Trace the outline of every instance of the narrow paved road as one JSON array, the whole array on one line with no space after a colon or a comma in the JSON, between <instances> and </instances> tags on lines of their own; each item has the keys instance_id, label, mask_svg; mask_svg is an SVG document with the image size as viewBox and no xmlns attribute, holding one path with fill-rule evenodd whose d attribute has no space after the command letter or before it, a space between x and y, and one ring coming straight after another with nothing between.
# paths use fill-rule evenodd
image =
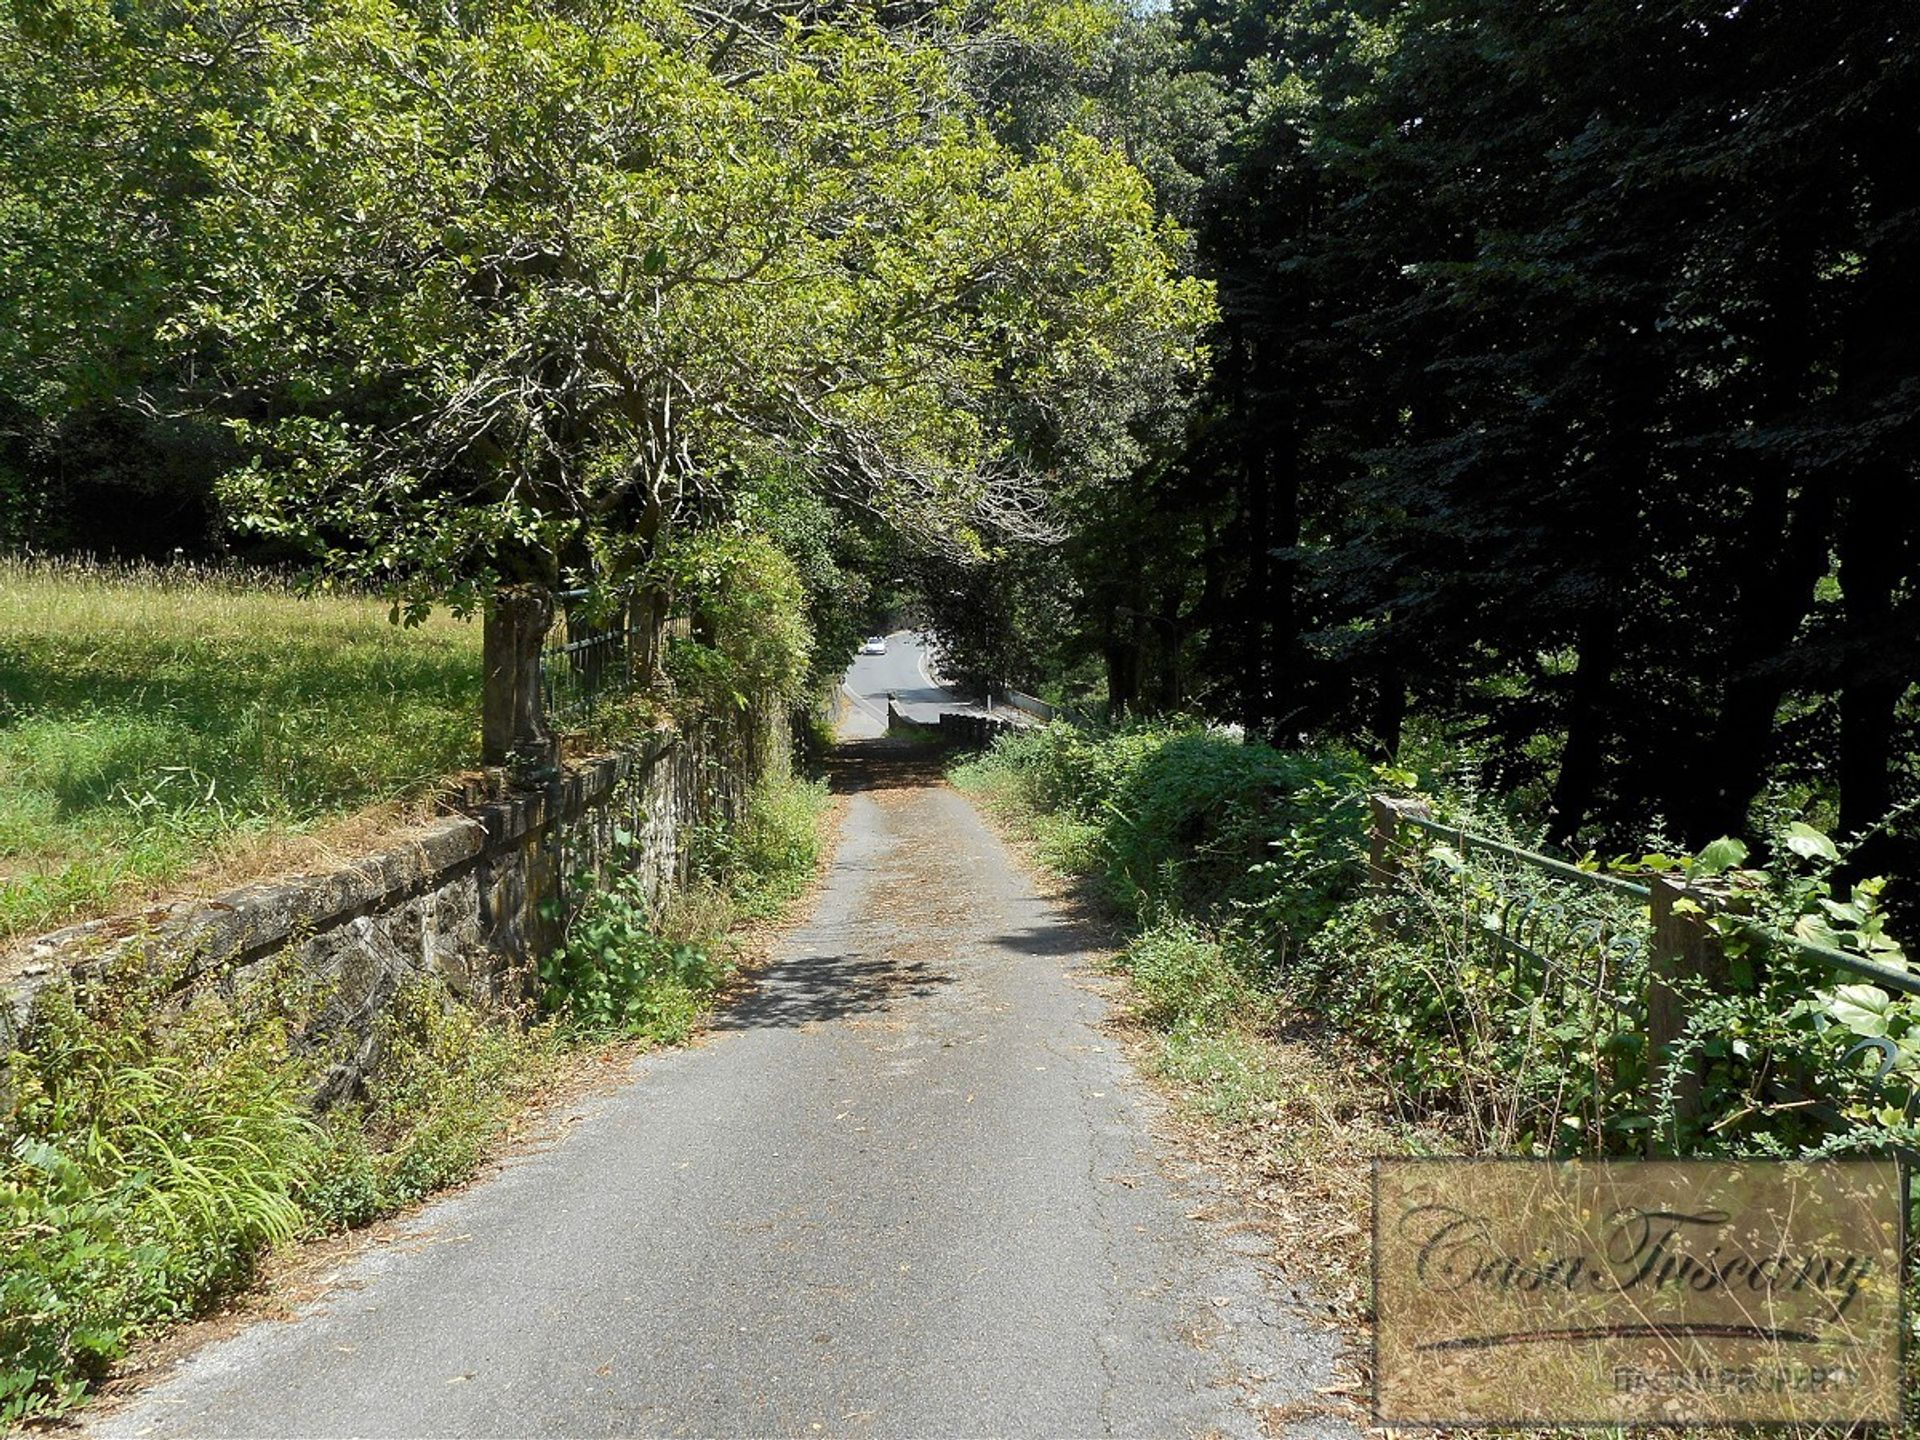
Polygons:
<instances>
[{"instance_id":1,"label":"narrow paved road","mask_svg":"<svg viewBox=\"0 0 1920 1440\"><path fill-rule=\"evenodd\" d=\"M649 1057L560 1141L418 1215L401 1241L356 1259L330 1294L289 1322L266 1321L201 1350L133 1403L95 1419L97 1433L236 1436L985 1435L1330 1435L1346 1431L1314 1413L1314 1389L1329 1382L1332 1342L1266 1277L1251 1239L1197 1213L1210 1192L1150 1135L1151 1100L1100 1023L1108 1010L1085 964L1090 941L1041 897L968 805L909 754L875 742L850 747L840 773L846 800L838 853L810 921L787 937L763 983L693 1049Z\"/></svg>"},{"instance_id":2,"label":"narrow paved road","mask_svg":"<svg viewBox=\"0 0 1920 1440\"><path fill-rule=\"evenodd\" d=\"M887 636L888 650L884 656L857 656L843 680L841 732L848 739L874 738L886 734L888 698L892 696L908 719L936 724L941 711L974 707L934 680L932 654L920 635L902 630Z\"/></svg>"}]
</instances>

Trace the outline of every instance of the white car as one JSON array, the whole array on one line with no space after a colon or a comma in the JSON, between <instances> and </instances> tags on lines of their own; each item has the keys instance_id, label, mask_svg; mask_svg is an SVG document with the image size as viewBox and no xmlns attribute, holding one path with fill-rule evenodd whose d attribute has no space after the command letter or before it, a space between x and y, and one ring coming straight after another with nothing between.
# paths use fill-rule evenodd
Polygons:
<instances>
[{"instance_id":1,"label":"white car","mask_svg":"<svg viewBox=\"0 0 1920 1440\"><path fill-rule=\"evenodd\" d=\"M883 655L887 653L887 644L885 638L881 636L873 636L867 638L859 650L862 655Z\"/></svg>"}]
</instances>

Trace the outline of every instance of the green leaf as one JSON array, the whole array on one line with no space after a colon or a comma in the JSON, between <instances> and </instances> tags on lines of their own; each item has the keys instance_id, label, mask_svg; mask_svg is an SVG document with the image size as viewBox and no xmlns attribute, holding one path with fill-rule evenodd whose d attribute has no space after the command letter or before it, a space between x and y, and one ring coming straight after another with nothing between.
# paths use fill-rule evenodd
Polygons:
<instances>
[{"instance_id":1,"label":"green leaf","mask_svg":"<svg viewBox=\"0 0 1920 1440\"><path fill-rule=\"evenodd\" d=\"M1864 1037L1881 1037L1887 1034L1892 999L1887 992L1875 986L1864 984L1852 984L1837 987L1824 995L1830 1015L1851 1033Z\"/></svg>"},{"instance_id":2,"label":"green leaf","mask_svg":"<svg viewBox=\"0 0 1920 1440\"><path fill-rule=\"evenodd\" d=\"M1795 854L1808 859L1821 859L1831 862L1838 862L1839 855L1836 847L1830 838L1823 833L1802 822L1794 822L1788 829L1787 847Z\"/></svg>"},{"instance_id":3,"label":"green leaf","mask_svg":"<svg viewBox=\"0 0 1920 1440\"><path fill-rule=\"evenodd\" d=\"M1741 864L1749 854L1748 847L1737 839L1723 836L1707 845L1699 854L1694 863L1694 873L1705 875L1718 875Z\"/></svg>"},{"instance_id":4,"label":"green leaf","mask_svg":"<svg viewBox=\"0 0 1920 1440\"><path fill-rule=\"evenodd\" d=\"M1793 932L1796 937L1806 943L1831 949L1843 949L1842 937L1833 930L1822 917L1815 915L1802 915L1795 923Z\"/></svg>"}]
</instances>

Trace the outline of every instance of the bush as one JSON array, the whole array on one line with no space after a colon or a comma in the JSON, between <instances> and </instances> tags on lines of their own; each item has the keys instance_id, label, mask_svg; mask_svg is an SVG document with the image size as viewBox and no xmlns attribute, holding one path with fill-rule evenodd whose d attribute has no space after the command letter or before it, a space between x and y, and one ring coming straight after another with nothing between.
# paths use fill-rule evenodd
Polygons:
<instances>
[{"instance_id":1,"label":"bush","mask_svg":"<svg viewBox=\"0 0 1920 1440\"><path fill-rule=\"evenodd\" d=\"M379 1064L370 1077L359 1120L372 1162L376 1213L405 1206L438 1189L471 1178L493 1142L525 1102L552 1073L560 1049L553 1028L495 1021L457 1000L436 983L422 982L401 989L382 1015L378 1032Z\"/></svg>"},{"instance_id":2,"label":"bush","mask_svg":"<svg viewBox=\"0 0 1920 1440\"><path fill-rule=\"evenodd\" d=\"M673 938L655 932L656 915L638 875L628 874L594 891L571 926L565 944L541 963L542 1005L573 1033L584 1038L630 1037L675 1044L686 1039L705 999L723 985L731 969L711 954L712 937Z\"/></svg>"},{"instance_id":3,"label":"bush","mask_svg":"<svg viewBox=\"0 0 1920 1440\"><path fill-rule=\"evenodd\" d=\"M1264 1020L1278 996L1365 1042L1404 1115L1445 1116L1485 1152L1636 1153L1657 1126L1669 1145L1698 1152L1797 1152L1920 1140L1901 1108L1920 1087L1920 1010L1872 985L1850 984L1754 934L1784 932L1900 965L1905 957L1886 935L1876 880L1835 893L1836 847L1803 824L1789 822L1772 840L1773 867L1742 871L1746 847L1724 840L1693 861L1650 855L1630 864L1714 875L1738 897L1721 924L1733 971L1722 993L1690 996L1685 1058L1702 1063L1705 1124L1676 1130L1670 1094L1651 1094L1645 1035L1646 905L1475 851L1422 843L1402 885L1385 898L1360 893L1367 774L1350 754L1333 748L1284 753L1197 725L1142 725L1103 734L1060 724L1009 735L955 778L1016 809L1050 865L1096 876L1109 897L1148 929L1125 952L1145 1020L1164 1028L1193 1032ZM1528 843L1490 803L1444 794L1432 802L1449 823L1509 843ZM1497 917L1522 904L1531 945L1503 944ZM1822 1114L1790 1095L1814 1087L1829 1104Z\"/></svg>"},{"instance_id":4,"label":"bush","mask_svg":"<svg viewBox=\"0 0 1920 1440\"><path fill-rule=\"evenodd\" d=\"M1120 963L1132 978L1137 995L1136 1012L1147 1023L1161 1029L1221 1028L1259 1018L1265 1011L1260 995L1231 957L1233 946L1185 919L1163 919L1134 939L1122 953Z\"/></svg>"},{"instance_id":5,"label":"bush","mask_svg":"<svg viewBox=\"0 0 1920 1440\"><path fill-rule=\"evenodd\" d=\"M1487 1153L1628 1154L1643 1152L1652 1133L1673 1154L1794 1154L1911 1144L1917 1128L1902 1113L1920 1089L1920 1028L1914 1003L1857 983L1779 942L1787 933L1903 968L1906 962L1877 908L1879 881L1861 881L1842 900L1833 895L1838 849L1804 824L1793 823L1774 838L1769 870L1741 870L1746 846L1722 839L1692 859L1654 855L1614 861L1612 870L1680 871L1727 894L1712 921L1728 963L1713 989L1696 982L1685 996L1686 1025L1666 1074L1695 1067L1702 1078L1698 1119L1676 1117L1673 1088L1654 1085L1647 1051L1648 915L1645 901L1571 882L1494 855L1429 842L1392 893L1351 904L1321 932L1293 979L1305 1004L1368 1043L1405 1112L1448 1115ZM1437 802L1450 823L1512 843L1497 814L1454 797Z\"/></svg>"},{"instance_id":6,"label":"bush","mask_svg":"<svg viewBox=\"0 0 1920 1440\"><path fill-rule=\"evenodd\" d=\"M790 776L765 776L749 792L739 820L729 827L723 821L694 838L693 866L696 876L720 886L730 896L739 919L765 919L779 913L807 887L816 872L820 854L820 822L827 803L826 784Z\"/></svg>"},{"instance_id":7,"label":"bush","mask_svg":"<svg viewBox=\"0 0 1920 1440\"><path fill-rule=\"evenodd\" d=\"M1558 1153L1641 1147L1649 1124L1640 1002L1647 973L1642 953L1612 955L1603 970L1598 947L1574 947L1545 975L1524 957L1498 949L1480 924L1480 912L1463 910L1456 885L1429 877L1389 901L1367 899L1349 905L1324 929L1288 982L1294 998L1366 1046L1401 1113L1411 1119L1447 1112L1484 1153Z\"/></svg>"},{"instance_id":8,"label":"bush","mask_svg":"<svg viewBox=\"0 0 1920 1440\"><path fill-rule=\"evenodd\" d=\"M657 563L662 577L678 593L697 596L694 634L671 639L665 664L683 703L691 709L743 713L757 706L770 711L798 701L804 692L815 643L807 619L807 593L795 563L768 537L747 532L708 529L676 538Z\"/></svg>"},{"instance_id":9,"label":"bush","mask_svg":"<svg viewBox=\"0 0 1920 1440\"><path fill-rule=\"evenodd\" d=\"M27 1416L58 1412L75 1404L123 1350L133 1325L122 1303L136 1285L141 1263L127 1236L126 1207L121 1195L98 1190L78 1163L47 1143L20 1136L13 1143L0 1184L0 1250L8 1259L0 1274L0 1425L9 1425Z\"/></svg>"},{"instance_id":10,"label":"bush","mask_svg":"<svg viewBox=\"0 0 1920 1440\"><path fill-rule=\"evenodd\" d=\"M776 916L803 891L816 872L820 850L820 819L827 801L825 785L786 775L766 776L750 790L737 822L716 821L691 837L691 883L655 907L637 875L622 875L596 887L570 926L565 944L541 963L542 1005L577 1035L594 1038L629 1037L670 1044L684 1041L711 998L734 973L726 953L728 932L739 922Z\"/></svg>"},{"instance_id":11,"label":"bush","mask_svg":"<svg viewBox=\"0 0 1920 1440\"><path fill-rule=\"evenodd\" d=\"M1246 744L1227 731L1190 724L1141 725L1102 734L1058 723L1007 735L960 779L998 787L1034 816L1048 863L1098 875L1109 898L1137 919L1169 908L1218 922L1240 921L1283 956L1315 932L1354 889L1361 875L1367 771L1351 753L1335 749L1283 753L1261 743Z\"/></svg>"}]
</instances>

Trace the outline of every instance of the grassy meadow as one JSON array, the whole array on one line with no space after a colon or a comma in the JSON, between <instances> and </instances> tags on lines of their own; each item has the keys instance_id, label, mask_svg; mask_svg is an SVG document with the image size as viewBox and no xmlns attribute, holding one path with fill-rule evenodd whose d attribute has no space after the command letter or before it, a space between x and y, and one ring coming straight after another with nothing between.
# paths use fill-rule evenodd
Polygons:
<instances>
[{"instance_id":1,"label":"grassy meadow","mask_svg":"<svg viewBox=\"0 0 1920 1440\"><path fill-rule=\"evenodd\" d=\"M414 631L390 624L387 605L364 597L308 595L272 577L242 578L185 567L119 568L60 561L0 558L0 945L167 890L245 878L249 867L287 858L353 811L420 795L438 777L474 762L478 752L479 626L440 616Z\"/></svg>"}]
</instances>

